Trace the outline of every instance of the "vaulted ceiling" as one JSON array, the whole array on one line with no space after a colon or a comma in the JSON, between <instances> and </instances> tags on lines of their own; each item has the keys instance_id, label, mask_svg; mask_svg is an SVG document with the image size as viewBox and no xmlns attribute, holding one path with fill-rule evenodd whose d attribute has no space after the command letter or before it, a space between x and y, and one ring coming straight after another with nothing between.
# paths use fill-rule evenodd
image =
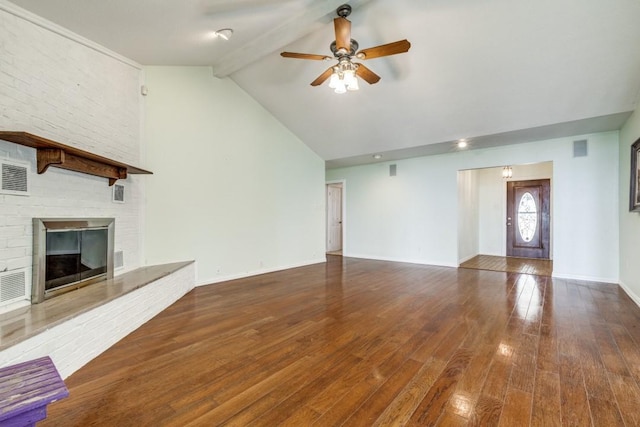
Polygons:
<instances>
[{"instance_id":1,"label":"vaulted ceiling","mask_svg":"<svg viewBox=\"0 0 640 427\"><path fill-rule=\"evenodd\" d=\"M144 65L208 65L216 77L232 79L325 160L329 167L373 162L372 154L383 154L381 161L456 150L455 141L465 138L472 148L500 145L585 133L618 129L637 105L640 92L640 0L548 0L526 1L500 0L352 0L352 37L364 48L407 38L413 45L408 53L369 60L365 64L383 78L375 86L361 82L359 91L336 95L326 84L313 88L310 83L333 63L282 58L278 53L286 51L331 55L329 44L334 40L333 17L344 0L110 0L15 0L11 2ZM216 29L234 28L233 38L226 42L211 35Z\"/></svg>"}]
</instances>

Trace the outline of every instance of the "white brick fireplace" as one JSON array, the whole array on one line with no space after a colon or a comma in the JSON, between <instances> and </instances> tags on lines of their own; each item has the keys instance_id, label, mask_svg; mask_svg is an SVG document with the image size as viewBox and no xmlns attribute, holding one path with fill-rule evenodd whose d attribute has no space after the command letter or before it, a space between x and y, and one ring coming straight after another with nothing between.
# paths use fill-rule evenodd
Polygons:
<instances>
[{"instance_id":1,"label":"white brick fireplace","mask_svg":"<svg viewBox=\"0 0 640 427\"><path fill-rule=\"evenodd\" d=\"M170 273L94 307L54 320L54 324L41 326L38 330L28 330L36 320L29 317L34 310L46 308L47 303L67 299L78 293L114 283L114 289L129 276L139 277L152 267L142 267L144 181L149 177L133 175L116 182L124 187L124 201L113 202L113 189L106 178L51 167L44 174L37 174L36 149L0 140L0 160L25 165L28 171L28 195L19 195L0 192L0 276L25 273L25 297L0 306L0 322L12 327L0 328L0 367L46 355L51 356L63 376L67 376L183 295L195 285L195 270L192 263L174 274ZM141 142L143 98L139 91L144 78L140 66L4 0L0 0L0 131L26 132L119 162L140 166L143 148ZM36 305L31 305L33 218L115 218L114 250L118 258L122 257L122 267L114 269L116 278L68 293ZM24 332L16 339L18 328Z\"/></svg>"},{"instance_id":2,"label":"white brick fireplace","mask_svg":"<svg viewBox=\"0 0 640 427\"><path fill-rule=\"evenodd\" d=\"M140 66L4 1L0 1L0 59L0 131L25 131L118 161L140 165L141 149L141 117L142 99L140 92L142 77ZM125 203L112 202L113 187L109 187L106 179L50 167L43 175L36 174L36 150L0 140L0 158L24 163L29 168L29 195L0 194L0 274L24 270L27 276L27 297L31 296L32 242L32 218L112 217L116 219L114 251L122 251L123 267L116 274L141 266L142 194L145 177L133 176L118 181L125 189ZM21 304L29 304L25 301L0 308L0 313Z\"/></svg>"}]
</instances>

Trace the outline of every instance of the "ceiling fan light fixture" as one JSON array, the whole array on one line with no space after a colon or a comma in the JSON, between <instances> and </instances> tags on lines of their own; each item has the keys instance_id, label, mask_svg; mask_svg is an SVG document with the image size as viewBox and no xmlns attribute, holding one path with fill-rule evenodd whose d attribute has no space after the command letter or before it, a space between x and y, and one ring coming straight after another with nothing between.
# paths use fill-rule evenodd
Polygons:
<instances>
[{"instance_id":1,"label":"ceiling fan light fixture","mask_svg":"<svg viewBox=\"0 0 640 427\"><path fill-rule=\"evenodd\" d=\"M329 85L336 93L344 93L348 90L353 91L359 90L358 80L356 76L356 72L357 66L351 62L348 57L343 57L337 66L333 67L333 71L330 78Z\"/></svg>"},{"instance_id":2,"label":"ceiling fan light fixture","mask_svg":"<svg viewBox=\"0 0 640 427\"><path fill-rule=\"evenodd\" d=\"M334 90L335 93L340 94L345 93L347 90L346 85L345 85L343 80L338 78L336 86Z\"/></svg>"},{"instance_id":3,"label":"ceiling fan light fixture","mask_svg":"<svg viewBox=\"0 0 640 427\"><path fill-rule=\"evenodd\" d=\"M338 71L334 70L332 75L331 75L329 83L329 87L333 89L336 89L339 84L340 78Z\"/></svg>"},{"instance_id":4,"label":"ceiling fan light fixture","mask_svg":"<svg viewBox=\"0 0 640 427\"><path fill-rule=\"evenodd\" d=\"M359 90L359 86L358 79L354 76L353 80L348 86L347 84L347 89L350 91L355 91Z\"/></svg>"},{"instance_id":5,"label":"ceiling fan light fixture","mask_svg":"<svg viewBox=\"0 0 640 427\"><path fill-rule=\"evenodd\" d=\"M350 69L344 71L343 76L343 80L346 87L350 90L356 90L351 88L353 85L354 87L357 85L357 81L355 75L355 71Z\"/></svg>"},{"instance_id":6,"label":"ceiling fan light fixture","mask_svg":"<svg viewBox=\"0 0 640 427\"><path fill-rule=\"evenodd\" d=\"M229 28L223 28L225 29L220 29L214 32L215 36L224 40L227 41L232 37L233 33L233 29Z\"/></svg>"}]
</instances>

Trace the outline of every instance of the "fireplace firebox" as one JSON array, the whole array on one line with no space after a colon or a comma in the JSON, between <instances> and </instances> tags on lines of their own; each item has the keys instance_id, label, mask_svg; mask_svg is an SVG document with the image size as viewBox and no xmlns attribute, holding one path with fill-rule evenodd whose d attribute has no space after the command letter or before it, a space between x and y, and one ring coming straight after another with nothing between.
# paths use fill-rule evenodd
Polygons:
<instances>
[{"instance_id":1,"label":"fireplace firebox","mask_svg":"<svg viewBox=\"0 0 640 427\"><path fill-rule=\"evenodd\" d=\"M56 295L93 283L113 277L113 252L115 219L111 218L81 218L77 219L39 218L34 218L33 223L34 227L32 303L38 303Z\"/></svg>"}]
</instances>

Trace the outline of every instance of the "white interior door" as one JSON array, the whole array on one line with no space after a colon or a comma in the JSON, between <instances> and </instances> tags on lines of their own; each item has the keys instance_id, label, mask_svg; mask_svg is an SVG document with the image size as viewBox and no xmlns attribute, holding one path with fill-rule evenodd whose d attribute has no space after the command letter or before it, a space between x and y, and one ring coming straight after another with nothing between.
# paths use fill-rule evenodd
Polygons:
<instances>
[{"instance_id":1,"label":"white interior door","mask_svg":"<svg viewBox=\"0 0 640 427\"><path fill-rule=\"evenodd\" d=\"M327 184L327 252L330 252L342 250L342 184Z\"/></svg>"}]
</instances>

